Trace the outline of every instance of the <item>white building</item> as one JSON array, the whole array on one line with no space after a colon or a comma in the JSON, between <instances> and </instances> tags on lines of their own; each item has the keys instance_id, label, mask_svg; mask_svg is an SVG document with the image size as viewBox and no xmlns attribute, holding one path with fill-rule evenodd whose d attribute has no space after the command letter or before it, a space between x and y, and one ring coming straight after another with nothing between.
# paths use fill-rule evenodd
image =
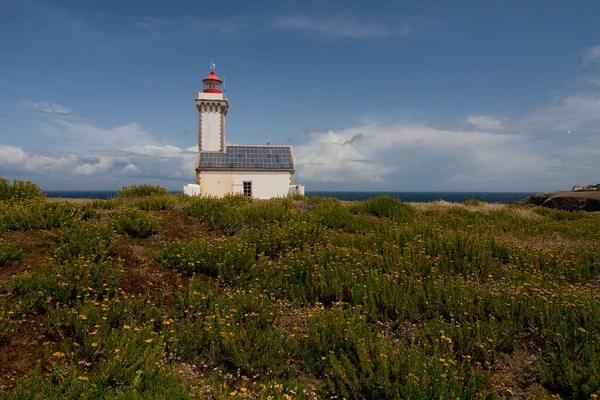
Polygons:
<instances>
[{"instance_id":1,"label":"white building","mask_svg":"<svg viewBox=\"0 0 600 400\"><path fill-rule=\"evenodd\" d=\"M294 183L295 163L291 146L279 145L228 145L225 141L225 120L228 110L227 96L222 91L222 81L214 74L214 63L209 74L203 81L205 90L196 93L195 101L198 112L198 154L196 164L196 184L188 184L184 186L184 193L191 195L201 195L222 196L226 194L242 194L260 199L283 197L294 193L304 194L304 187Z\"/></svg>"}]
</instances>

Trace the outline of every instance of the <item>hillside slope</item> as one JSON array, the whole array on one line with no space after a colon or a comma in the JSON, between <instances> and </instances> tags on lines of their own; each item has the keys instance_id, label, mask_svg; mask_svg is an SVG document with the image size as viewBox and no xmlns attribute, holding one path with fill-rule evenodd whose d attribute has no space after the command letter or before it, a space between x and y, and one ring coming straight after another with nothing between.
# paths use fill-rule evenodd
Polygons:
<instances>
[{"instance_id":1,"label":"hillside slope","mask_svg":"<svg viewBox=\"0 0 600 400\"><path fill-rule=\"evenodd\" d=\"M410 205L386 196L347 204L334 199L299 197L256 202L238 195L222 199L178 197L146 186L120 191L118 198L77 204L47 201L37 190L0 190L0 399L64 398L175 399L286 399L579 398L595 398L600 392L600 215L470 201L460 205L443 202Z\"/></svg>"}]
</instances>

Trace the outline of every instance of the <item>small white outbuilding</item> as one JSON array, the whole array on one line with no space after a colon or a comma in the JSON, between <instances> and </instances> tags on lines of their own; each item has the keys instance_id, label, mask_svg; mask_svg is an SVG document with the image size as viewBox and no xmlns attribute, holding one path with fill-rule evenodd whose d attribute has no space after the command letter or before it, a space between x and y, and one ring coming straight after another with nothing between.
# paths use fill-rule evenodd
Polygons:
<instances>
[{"instance_id":1,"label":"small white outbuilding","mask_svg":"<svg viewBox=\"0 0 600 400\"><path fill-rule=\"evenodd\" d=\"M198 154L196 164L196 183L184 185L184 193L190 195L207 195L220 197L229 194L242 194L259 199L266 199L276 197L284 197L290 194L304 194L304 186L294 182L295 163L291 145L227 145L225 141L225 120L228 110L227 96L222 91L222 81L214 74L214 65L212 63L210 73L203 81L205 90L196 93L195 101L198 112Z\"/></svg>"}]
</instances>

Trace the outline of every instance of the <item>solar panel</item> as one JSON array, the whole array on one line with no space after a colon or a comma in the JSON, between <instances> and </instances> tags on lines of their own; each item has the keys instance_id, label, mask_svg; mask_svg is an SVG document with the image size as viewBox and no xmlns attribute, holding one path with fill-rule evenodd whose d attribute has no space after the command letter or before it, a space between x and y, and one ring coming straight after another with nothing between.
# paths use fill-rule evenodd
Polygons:
<instances>
[{"instance_id":1,"label":"solar panel","mask_svg":"<svg viewBox=\"0 0 600 400\"><path fill-rule=\"evenodd\" d=\"M198 161L198 169L221 169L225 168L232 169L259 169L282 170L289 170L294 169L294 165L290 147L266 146L226 146L226 152L201 152Z\"/></svg>"}]
</instances>

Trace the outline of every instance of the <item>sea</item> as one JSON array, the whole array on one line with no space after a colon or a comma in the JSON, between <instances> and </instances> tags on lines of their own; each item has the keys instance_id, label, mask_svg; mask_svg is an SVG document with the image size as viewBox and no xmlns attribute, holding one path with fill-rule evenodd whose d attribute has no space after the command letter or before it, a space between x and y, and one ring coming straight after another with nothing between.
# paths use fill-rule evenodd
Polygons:
<instances>
[{"instance_id":1,"label":"sea","mask_svg":"<svg viewBox=\"0 0 600 400\"><path fill-rule=\"evenodd\" d=\"M534 192L378 192L344 191L307 191L305 195L310 196L332 197L342 200L365 200L369 198L386 195L398 198L406 202L429 202L438 200L442 200L450 202L463 202L469 199L475 199L489 203L514 203L530 195L534 194ZM45 191L45 196L52 198L78 198L107 199L116 196L116 191ZM175 194L183 192L171 192Z\"/></svg>"}]
</instances>

